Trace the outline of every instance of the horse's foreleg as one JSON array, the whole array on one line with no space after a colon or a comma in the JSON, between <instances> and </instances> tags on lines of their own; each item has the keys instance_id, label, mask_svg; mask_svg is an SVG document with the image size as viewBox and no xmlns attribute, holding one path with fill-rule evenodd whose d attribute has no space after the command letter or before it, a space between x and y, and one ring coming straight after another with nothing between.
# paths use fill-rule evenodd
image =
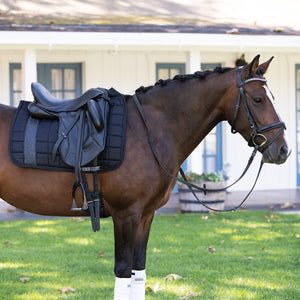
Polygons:
<instances>
[{"instance_id":1,"label":"horse's foreleg","mask_svg":"<svg viewBox=\"0 0 300 300\"><path fill-rule=\"evenodd\" d=\"M147 245L150 231L150 229L154 214L151 214L146 217L142 218L137 231L134 250L133 265L132 275L131 279L131 283L130 300L145 300L145 292L146 274L145 270Z\"/></svg>"},{"instance_id":2,"label":"horse's foreleg","mask_svg":"<svg viewBox=\"0 0 300 300\"><path fill-rule=\"evenodd\" d=\"M136 235L140 220L140 217L137 215L131 215L125 212L124 214L113 215L114 226L115 248L115 267L114 271L116 276L115 283L114 296L114 300L128 300L130 292L131 284L131 274L133 263L133 258Z\"/></svg>"}]
</instances>

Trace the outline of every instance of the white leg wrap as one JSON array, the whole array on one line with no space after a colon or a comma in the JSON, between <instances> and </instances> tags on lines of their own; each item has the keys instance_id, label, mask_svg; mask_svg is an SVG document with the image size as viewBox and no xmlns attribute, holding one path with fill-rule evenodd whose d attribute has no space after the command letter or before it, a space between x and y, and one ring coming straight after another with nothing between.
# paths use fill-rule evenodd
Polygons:
<instances>
[{"instance_id":1,"label":"white leg wrap","mask_svg":"<svg viewBox=\"0 0 300 300\"><path fill-rule=\"evenodd\" d=\"M146 278L146 274L145 270L139 270L141 271L133 270L132 269L131 285L130 297L129 300L145 300L145 288Z\"/></svg>"},{"instance_id":2,"label":"white leg wrap","mask_svg":"<svg viewBox=\"0 0 300 300\"><path fill-rule=\"evenodd\" d=\"M116 277L115 280L114 296L114 300L129 300L130 291L131 287L131 278L120 278Z\"/></svg>"}]
</instances>

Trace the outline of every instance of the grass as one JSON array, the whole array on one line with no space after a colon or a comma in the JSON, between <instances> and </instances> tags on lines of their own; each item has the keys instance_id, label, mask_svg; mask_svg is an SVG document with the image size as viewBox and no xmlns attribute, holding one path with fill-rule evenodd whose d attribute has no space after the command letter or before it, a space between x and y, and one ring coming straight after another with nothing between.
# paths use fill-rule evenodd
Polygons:
<instances>
[{"instance_id":1,"label":"grass","mask_svg":"<svg viewBox=\"0 0 300 300\"><path fill-rule=\"evenodd\" d=\"M147 286L146 299L289 299L300 299L300 216L294 215L273 214L269 212L242 212L216 215L193 214L156 216L153 223L148 247L147 266ZM101 220L101 232L96 234L92 232L89 219L50 219L52 220L0 222L0 300L51 299L113 299L114 276L113 269L114 252L112 219ZM170 274L178 274L182 279L167 281L165 277ZM63 287L72 287L75 291L62 292Z\"/></svg>"}]
</instances>

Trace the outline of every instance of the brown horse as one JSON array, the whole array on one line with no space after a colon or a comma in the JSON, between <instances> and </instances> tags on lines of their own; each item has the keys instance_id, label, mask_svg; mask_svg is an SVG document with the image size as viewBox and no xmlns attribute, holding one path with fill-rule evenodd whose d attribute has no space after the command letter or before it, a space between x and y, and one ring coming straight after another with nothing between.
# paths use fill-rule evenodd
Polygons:
<instances>
[{"instance_id":1,"label":"brown horse","mask_svg":"<svg viewBox=\"0 0 300 300\"><path fill-rule=\"evenodd\" d=\"M267 70L272 59L260 65L258 55L251 63L241 68L224 68L187 75L176 76L173 80L159 81L154 87L140 88L135 92L142 107L158 158L171 174L177 175L181 164L216 124L225 119L248 141L263 153L263 162L280 164L285 162L288 156L288 147L282 130L284 126L274 108L273 97L267 86L263 75ZM112 216L114 224L115 248L115 299L145 299L145 267L147 243L153 217L156 210L166 204L169 199L175 183L159 166L149 146L146 128L132 96L127 96L128 109L125 157L121 166L113 171L99 174L98 180L105 202L105 213ZM72 203L71 194L74 177L73 173L48 171L18 167L11 162L8 150L8 144L10 128L16 109L1 104L0 109L0 196L9 203L23 210L44 215L69 216L88 215L83 211L69 211ZM77 197L78 203L82 202L81 197ZM240 105L236 106L237 98Z\"/></svg>"}]
</instances>

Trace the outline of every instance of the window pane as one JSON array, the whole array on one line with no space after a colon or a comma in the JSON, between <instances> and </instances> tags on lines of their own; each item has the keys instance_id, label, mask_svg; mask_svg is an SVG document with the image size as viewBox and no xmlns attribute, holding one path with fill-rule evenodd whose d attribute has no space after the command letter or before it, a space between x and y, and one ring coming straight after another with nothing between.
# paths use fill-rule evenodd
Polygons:
<instances>
[{"instance_id":1,"label":"window pane","mask_svg":"<svg viewBox=\"0 0 300 300\"><path fill-rule=\"evenodd\" d=\"M65 69L64 72L64 88L68 90L75 90L75 70L73 69Z\"/></svg>"},{"instance_id":2,"label":"window pane","mask_svg":"<svg viewBox=\"0 0 300 300\"><path fill-rule=\"evenodd\" d=\"M297 93L297 109L300 110L300 90L298 90Z\"/></svg>"},{"instance_id":3,"label":"window pane","mask_svg":"<svg viewBox=\"0 0 300 300\"><path fill-rule=\"evenodd\" d=\"M206 154L209 155L216 155L216 135L214 134L210 134L206 137L205 142L206 140Z\"/></svg>"},{"instance_id":4,"label":"window pane","mask_svg":"<svg viewBox=\"0 0 300 300\"><path fill-rule=\"evenodd\" d=\"M63 99L63 93L59 91L52 91L52 93L51 94L55 97L61 99Z\"/></svg>"},{"instance_id":5,"label":"window pane","mask_svg":"<svg viewBox=\"0 0 300 300\"><path fill-rule=\"evenodd\" d=\"M22 90L22 73L21 69L14 69L13 72L13 89L14 91L19 90L19 91Z\"/></svg>"},{"instance_id":6,"label":"window pane","mask_svg":"<svg viewBox=\"0 0 300 300\"><path fill-rule=\"evenodd\" d=\"M300 132L300 111L297 111L297 131Z\"/></svg>"},{"instance_id":7,"label":"window pane","mask_svg":"<svg viewBox=\"0 0 300 300\"><path fill-rule=\"evenodd\" d=\"M21 92L14 92L13 95L13 105L16 106L18 105L20 100L21 100Z\"/></svg>"},{"instance_id":8,"label":"window pane","mask_svg":"<svg viewBox=\"0 0 300 300\"><path fill-rule=\"evenodd\" d=\"M158 78L161 79L166 80L164 79L169 79L169 69L167 68L160 68L158 71Z\"/></svg>"},{"instance_id":9,"label":"window pane","mask_svg":"<svg viewBox=\"0 0 300 300\"><path fill-rule=\"evenodd\" d=\"M300 69L297 69L297 75L296 73L297 81L297 88L300 89Z\"/></svg>"},{"instance_id":10,"label":"window pane","mask_svg":"<svg viewBox=\"0 0 300 300\"><path fill-rule=\"evenodd\" d=\"M180 74L180 69L178 68L171 68L170 71L170 78L172 78L176 75Z\"/></svg>"},{"instance_id":11,"label":"window pane","mask_svg":"<svg viewBox=\"0 0 300 300\"><path fill-rule=\"evenodd\" d=\"M74 92L64 92L64 99L72 99L76 98L76 93Z\"/></svg>"},{"instance_id":12,"label":"window pane","mask_svg":"<svg viewBox=\"0 0 300 300\"><path fill-rule=\"evenodd\" d=\"M62 69L52 69L51 72L51 84L52 90L62 90L63 86L62 85L63 80L62 77Z\"/></svg>"},{"instance_id":13,"label":"window pane","mask_svg":"<svg viewBox=\"0 0 300 300\"><path fill-rule=\"evenodd\" d=\"M216 171L216 157L214 156L210 157L207 157L206 160L206 165L207 169L206 172L212 172Z\"/></svg>"}]
</instances>

